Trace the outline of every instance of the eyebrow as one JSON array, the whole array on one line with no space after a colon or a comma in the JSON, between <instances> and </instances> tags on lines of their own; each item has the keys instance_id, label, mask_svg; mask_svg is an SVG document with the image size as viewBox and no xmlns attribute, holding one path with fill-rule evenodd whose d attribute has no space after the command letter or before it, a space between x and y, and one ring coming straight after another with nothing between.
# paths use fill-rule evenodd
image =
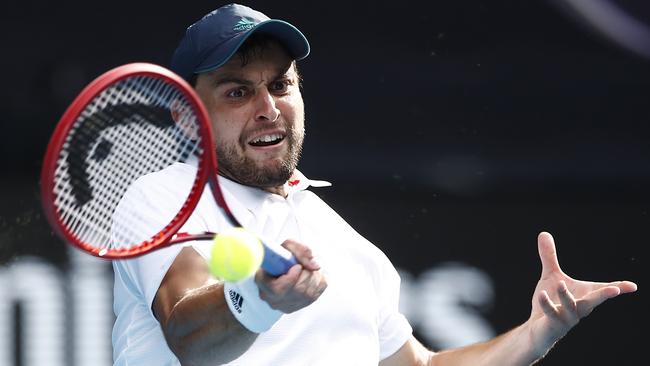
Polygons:
<instances>
[{"instance_id":1,"label":"eyebrow","mask_svg":"<svg viewBox=\"0 0 650 366\"><path fill-rule=\"evenodd\" d=\"M217 77L213 83L214 87L218 87L225 84L231 83L244 85L249 86L253 85L254 83L253 81L246 79L233 73L227 73L222 76ZM278 70L271 80L276 80L289 77L289 73L291 69L291 67L284 70Z\"/></svg>"},{"instance_id":2,"label":"eyebrow","mask_svg":"<svg viewBox=\"0 0 650 366\"><path fill-rule=\"evenodd\" d=\"M218 87L222 85L230 83L247 85L248 86L253 85L253 82L249 80L240 77L229 75L225 75L222 77L220 77L216 79L213 83L214 87Z\"/></svg>"}]
</instances>

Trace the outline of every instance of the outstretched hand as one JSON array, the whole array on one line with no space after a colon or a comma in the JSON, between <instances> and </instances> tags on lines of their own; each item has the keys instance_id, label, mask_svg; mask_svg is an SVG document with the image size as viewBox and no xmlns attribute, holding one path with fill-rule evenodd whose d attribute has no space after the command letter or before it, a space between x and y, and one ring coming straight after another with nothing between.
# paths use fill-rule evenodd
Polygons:
<instances>
[{"instance_id":1,"label":"outstretched hand","mask_svg":"<svg viewBox=\"0 0 650 366\"><path fill-rule=\"evenodd\" d=\"M564 273L561 269L558 261L553 237L549 233L543 232L538 235L538 249L542 265L542 273L533 295L531 315L528 322L530 327L533 344L542 355L555 343L583 318L590 314L595 308L606 300L622 294L636 291L638 285L629 281L618 281L606 283L575 280Z\"/></svg>"}]
</instances>

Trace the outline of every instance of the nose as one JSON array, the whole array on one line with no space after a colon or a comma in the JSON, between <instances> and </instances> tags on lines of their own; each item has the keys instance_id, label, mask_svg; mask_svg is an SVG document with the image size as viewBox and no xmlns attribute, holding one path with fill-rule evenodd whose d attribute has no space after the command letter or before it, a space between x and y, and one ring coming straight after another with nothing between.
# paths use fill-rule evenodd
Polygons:
<instances>
[{"instance_id":1,"label":"nose","mask_svg":"<svg viewBox=\"0 0 650 366\"><path fill-rule=\"evenodd\" d=\"M255 117L256 121L265 122L274 122L278 119L280 115L280 111L277 107L275 98L268 90L264 89L256 95L256 106L257 108Z\"/></svg>"}]
</instances>

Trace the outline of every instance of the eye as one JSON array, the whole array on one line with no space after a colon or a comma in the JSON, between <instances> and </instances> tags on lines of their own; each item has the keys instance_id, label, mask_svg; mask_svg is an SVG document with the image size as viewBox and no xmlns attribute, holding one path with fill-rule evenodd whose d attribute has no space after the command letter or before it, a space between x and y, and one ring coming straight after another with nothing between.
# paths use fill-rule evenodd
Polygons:
<instances>
[{"instance_id":1,"label":"eye","mask_svg":"<svg viewBox=\"0 0 650 366\"><path fill-rule=\"evenodd\" d=\"M228 92L227 95L228 97L237 98L241 98L245 96L246 96L247 92L246 88L241 87L241 88L234 89Z\"/></svg>"},{"instance_id":2,"label":"eye","mask_svg":"<svg viewBox=\"0 0 650 366\"><path fill-rule=\"evenodd\" d=\"M272 91L277 92L285 92L288 88L291 82L288 80L277 80L279 81L275 81L270 85L269 89Z\"/></svg>"}]
</instances>

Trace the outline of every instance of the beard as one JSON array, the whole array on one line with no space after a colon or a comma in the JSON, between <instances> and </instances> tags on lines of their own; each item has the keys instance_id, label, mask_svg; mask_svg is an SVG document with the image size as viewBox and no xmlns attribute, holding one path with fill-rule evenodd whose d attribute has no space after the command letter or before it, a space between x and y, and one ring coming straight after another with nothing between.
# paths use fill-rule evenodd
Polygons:
<instances>
[{"instance_id":1,"label":"beard","mask_svg":"<svg viewBox=\"0 0 650 366\"><path fill-rule=\"evenodd\" d=\"M217 143L217 152L219 172L225 176L241 184L261 188L268 188L277 187L285 184L289 179L296 168L301 155L305 132L304 128L298 129L291 127L285 139L288 147L285 153L277 163L271 164L258 163L253 159L239 152L244 150L246 145L245 141L240 141L241 150L233 143Z\"/></svg>"}]
</instances>

